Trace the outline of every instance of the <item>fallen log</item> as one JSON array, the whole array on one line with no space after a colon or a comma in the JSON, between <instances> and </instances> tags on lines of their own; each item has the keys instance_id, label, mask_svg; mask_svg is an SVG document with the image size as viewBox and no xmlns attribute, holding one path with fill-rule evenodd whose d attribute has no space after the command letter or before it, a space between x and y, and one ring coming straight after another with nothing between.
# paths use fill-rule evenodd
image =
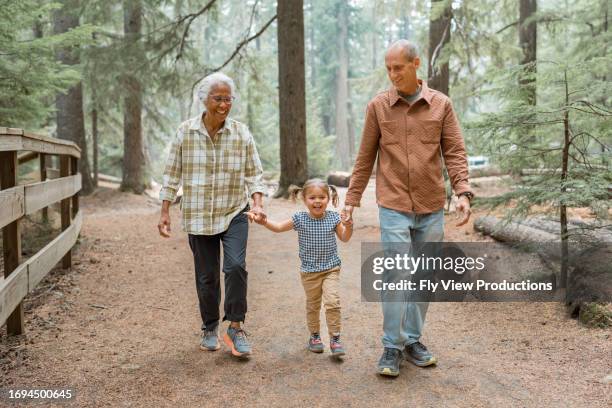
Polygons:
<instances>
[{"instance_id":1,"label":"fallen log","mask_svg":"<svg viewBox=\"0 0 612 408\"><path fill-rule=\"evenodd\" d=\"M490 236L496 240L510 245L514 247L521 246L520 250L529 252L538 253L543 263L552 271L559 271L558 264L562 256L560 241L557 235L544 231L514 222L506 222L494 216L485 216L477 218L474 222L474 230ZM570 247L570 254L577 249L574 247Z\"/></svg>"},{"instance_id":2,"label":"fallen log","mask_svg":"<svg viewBox=\"0 0 612 408\"><path fill-rule=\"evenodd\" d=\"M575 238L584 239L609 243L612 243L612 226L606 227L597 223L590 223L580 220L571 220L568 224L568 230L570 237ZM542 217L534 217L526 219L520 221L519 224L529 227L538 229L555 235L558 239L561 229L559 221L554 220Z\"/></svg>"},{"instance_id":3,"label":"fallen log","mask_svg":"<svg viewBox=\"0 0 612 408\"><path fill-rule=\"evenodd\" d=\"M554 233L523 224L525 220L518 222L506 222L494 216L484 216L477 218L474 222L474 229L499 241L505 243L524 246L526 250L536 251L549 260L558 261L561 259L561 242L559 233ZM596 245L600 242L606 245L606 241L594 241L590 239L585 239L581 236L571 236L569 240L569 255L570 262L578 256L583 251ZM535 224L542 225L540 222Z\"/></svg>"},{"instance_id":4,"label":"fallen log","mask_svg":"<svg viewBox=\"0 0 612 408\"><path fill-rule=\"evenodd\" d=\"M569 222L572 225L576 226L577 229L581 229L591 231L596 236L600 238L605 242L612 242L612 223L596 220L570 219Z\"/></svg>"},{"instance_id":5,"label":"fallen log","mask_svg":"<svg viewBox=\"0 0 612 408\"><path fill-rule=\"evenodd\" d=\"M612 258L612 245L605 242L585 242L572 239L569 244L569 272L567 286L566 304L572 317L579 317L581 308L592 302L612 302L612 271L609 266ZM559 235L526 225L513 222L505 222L493 216L478 217L474 222L474 229L498 240L509 244L530 243L537 243L533 248L538 252L549 267L554 270L560 271L561 249ZM549 225L538 220L537 225Z\"/></svg>"},{"instance_id":6,"label":"fallen log","mask_svg":"<svg viewBox=\"0 0 612 408\"><path fill-rule=\"evenodd\" d=\"M499 241L508 243L525 242L558 242L558 237L554 234L539 229L513 222L505 223L494 216L484 216L477 218L474 222L474 229L486 235L489 235Z\"/></svg>"},{"instance_id":7,"label":"fallen log","mask_svg":"<svg viewBox=\"0 0 612 408\"><path fill-rule=\"evenodd\" d=\"M346 172L335 171L330 173L327 177L327 182L328 184L340 187L348 187L350 182L351 174L352 173Z\"/></svg>"},{"instance_id":8,"label":"fallen log","mask_svg":"<svg viewBox=\"0 0 612 408\"><path fill-rule=\"evenodd\" d=\"M122 180L120 177L117 177L105 174L99 173L98 174L98 180L101 181L119 184L123 181ZM92 177L94 177L94 175L92 172Z\"/></svg>"}]
</instances>

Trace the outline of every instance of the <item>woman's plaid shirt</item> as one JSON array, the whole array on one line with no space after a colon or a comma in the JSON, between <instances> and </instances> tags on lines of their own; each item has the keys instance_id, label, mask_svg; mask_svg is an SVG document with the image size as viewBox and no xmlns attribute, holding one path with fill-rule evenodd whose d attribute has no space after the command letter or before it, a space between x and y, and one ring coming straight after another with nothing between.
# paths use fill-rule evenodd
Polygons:
<instances>
[{"instance_id":1,"label":"woman's plaid shirt","mask_svg":"<svg viewBox=\"0 0 612 408\"><path fill-rule=\"evenodd\" d=\"M163 184L160 193L160 200L174 201L181 182L183 186L183 196L181 204L183 229L189 234L204 235L213 235L226 231L231 221L248 203L249 197L256 192L264 193L265 187L262 181L262 167L253 138L246 125L232 119L227 118L223 127L217 134L215 143L213 143L201 121L201 115L182 123L172 143L163 178Z\"/></svg>"}]
</instances>

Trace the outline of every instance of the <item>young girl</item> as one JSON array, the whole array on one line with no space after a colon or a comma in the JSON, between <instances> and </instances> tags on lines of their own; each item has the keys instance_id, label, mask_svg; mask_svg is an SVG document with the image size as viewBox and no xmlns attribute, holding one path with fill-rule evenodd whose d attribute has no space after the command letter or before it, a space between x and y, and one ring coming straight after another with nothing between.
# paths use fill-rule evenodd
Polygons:
<instances>
[{"instance_id":1,"label":"young girl","mask_svg":"<svg viewBox=\"0 0 612 408\"><path fill-rule=\"evenodd\" d=\"M308 350L317 353L323 352L324 348L320 335L320 317L321 299L323 301L330 338L331 355L340 356L346 354L340 338L341 320L339 293L339 278L341 262L337 252L336 234L342 242L348 242L352 234L352 220L342 219L337 212L326 210L330 198L335 208L338 203L338 195L336 189L320 179L310 179L300 188L294 188L291 193L293 200L300 192L308 211L298 211L289 219L277 223L250 213L249 217L274 232L283 232L294 229L298 232L299 254L301 261L301 279L306 295L306 315L310 337L308 341Z\"/></svg>"}]
</instances>

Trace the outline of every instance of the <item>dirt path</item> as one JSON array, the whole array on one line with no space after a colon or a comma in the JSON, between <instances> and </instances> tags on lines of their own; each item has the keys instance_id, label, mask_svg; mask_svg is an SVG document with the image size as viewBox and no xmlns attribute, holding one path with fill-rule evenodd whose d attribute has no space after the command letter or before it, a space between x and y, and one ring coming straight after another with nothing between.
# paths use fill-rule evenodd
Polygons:
<instances>
[{"instance_id":1,"label":"dirt path","mask_svg":"<svg viewBox=\"0 0 612 408\"><path fill-rule=\"evenodd\" d=\"M157 235L158 204L151 199L104 190L82 202L85 213L81 244L76 254L73 273L55 273L56 288L41 294L44 302L27 313L26 335L11 340L1 337L4 362L0 387L71 387L77 391L76 406L96 407L111 406L281 406L488 407L517 406L605 407L611 402L612 385L604 379L612 372L610 331L587 329L567 317L559 304L497 303L437 303L430 306L423 340L440 358L438 367L423 369L404 363L399 379L386 379L375 375L375 366L381 351L380 340L382 316L379 304L360 302L360 242L378 240L377 213L370 187L363 208L356 211L356 232L350 243L341 245L344 338L349 354L342 363L329 359L329 354L315 355L305 350L306 335L303 292L298 277L297 238L291 233L276 235L258 226L251 226L248 255L249 287L246 329L254 346L254 356L247 362L234 360L225 348L213 353L198 350L199 322L192 259L184 233L180 232L178 210L173 210L174 235L167 241ZM271 200L267 211L275 220L288 215L298 207L287 201ZM447 239L461 241L482 240L469 229L447 227Z\"/></svg>"}]
</instances>

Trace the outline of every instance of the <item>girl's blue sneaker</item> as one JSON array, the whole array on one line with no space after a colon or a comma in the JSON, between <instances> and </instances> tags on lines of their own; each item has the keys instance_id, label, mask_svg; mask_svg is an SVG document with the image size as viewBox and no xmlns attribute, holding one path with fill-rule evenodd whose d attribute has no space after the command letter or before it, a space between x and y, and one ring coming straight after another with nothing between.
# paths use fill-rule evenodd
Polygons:
<instances>
[{"instance_id":1,"label":"girl's blue sneaker","mask_svg":"<svg viewBox=\"0 0 612 408\"><path fill-rule=\"evenodd\" d=\"M331 352L334 357L338 357L346 355L345 354L345 350L343 345L340 339L340 335L336 335L331 337L330 346Z\"/></svg>"},{"instance_id":2,"label":"girl's blue sneaker","mask_svg":"<svg viewBox=\"0 0 612 408\"><path fill-rule=\"evenodd\" d=\"M324 350L324 345L322 341L319 333L312 333L310 337L308 343L308 348L311 352L318 353L322 353Z\"/></svg>"}]
</instances>

